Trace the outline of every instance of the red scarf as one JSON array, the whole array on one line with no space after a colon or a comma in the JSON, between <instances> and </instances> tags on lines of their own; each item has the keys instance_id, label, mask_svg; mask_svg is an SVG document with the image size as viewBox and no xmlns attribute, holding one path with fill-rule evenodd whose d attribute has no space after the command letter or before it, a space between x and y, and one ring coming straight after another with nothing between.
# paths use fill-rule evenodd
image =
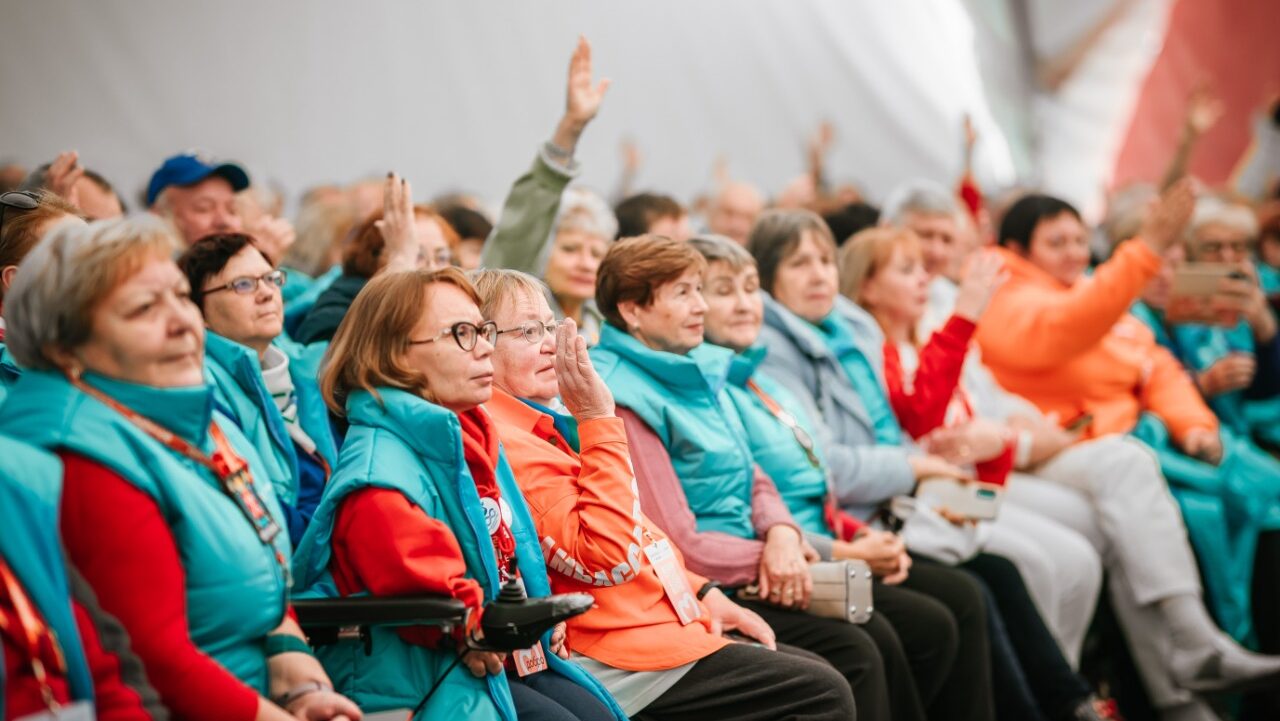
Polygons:
<instances>
[{"instance_id":1,"label":"red scarf","mask_svg":"<svg viewBox=\"0 0 1280 721\"><path fill-rule=\"evenodd\" d=\"M515 555L515 541L507 522L503 519L500 510L505 503L500 496L496 472L499 456L499 440L491 418L481 407L457 414L461 425L464 456L484 507L498 564L500 583L509 579L510 559ZM496 519L491 519L489 515L497 513Z\"/></svg>"}]
</instances>

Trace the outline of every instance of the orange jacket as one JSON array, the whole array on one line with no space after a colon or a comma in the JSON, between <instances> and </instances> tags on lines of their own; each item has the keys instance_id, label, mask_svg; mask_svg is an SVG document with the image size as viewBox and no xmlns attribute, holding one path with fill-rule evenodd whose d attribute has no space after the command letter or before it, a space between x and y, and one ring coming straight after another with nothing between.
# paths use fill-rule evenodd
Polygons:
<instances>
[{"instance_id":1,"label":"orange jacket","mask_svg":"<svg viewBox=\"0 0 1280 721\"><path fill-rule=\"evenodd\" d=\"M1083 438L1131 431L1143 410L1159 415L1179 444L1193 428L1218 429L1217 420L1178 361L1157 343L1151 331L1127 311L1159 269L1162 260L1142 242L1130 241L1119 246L1111 259L1097 268L1093 276L1066 286L1015 253L1000 249L1011 278L997 293L980 322L976 336L984 361L1005 388L1032 401L1046 413L1056 413L1063 423L1087 412L1095 417Z\"/></svg>"},{"instance_id":2,"label":"orange jacket","mask_svg":"<svg viewBox=\"0 0 1280 721\"><path fill-rule=\"evenodd\" d=\"M653 568L640 550L642 546L665 538L665 534L641 513L622 419L611 418L588 421L579 426L581 455L575 452L555 429L552 417L495 388L487 407L497 426L516 480L531 511L542 546L554 592L588 592L594 595L596 608L568 622L568 644L572 650L616 668L635 671L666 670L704 658L730 643L711 632L710 616L704 606L702 619L682 627ZM686 570L689 585L696 593L708 580ZM673 549L683 568L683 558L673 544Z\"/></svg>"}]
</instances>

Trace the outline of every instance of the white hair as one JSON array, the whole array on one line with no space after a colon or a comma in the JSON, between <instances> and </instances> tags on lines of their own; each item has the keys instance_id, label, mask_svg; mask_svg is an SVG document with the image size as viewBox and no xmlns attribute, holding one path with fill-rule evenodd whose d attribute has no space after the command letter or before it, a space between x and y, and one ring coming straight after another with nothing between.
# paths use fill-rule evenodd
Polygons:
<instances>
[{"instance_id":1,"label":"white hair","mask_svg":"<svg viewBox=\"0 0 1280 721\"><path fill-rule=\"evenodd\" d=\"M1259 223L1251 208L1244 203L1228 200L1218 196L1208 195L1198 199L1187 231L1189 238L1195 238L1201 229L1210 225L1222 225L1251 238L1257 237L1259 230Z\"/></svg>"},{"instance_id":2,"label":"white hair","mask_svg":"<svg viewBox=\"0 0 1280 721\"><path fill-rule=\"evenodd\" d=\"M900 184L886 198L880 218L880 226L902 226L909 215L942 216L957 216L959 210L952 193L935 181L924 179L913 179Z\"/></svg>"},{"instance_id":3,"label":"white hair","mask_svg":"<svg viewBox=\"0 0 1280 721\"><path fill-rule=\"evenodd\" d=\"M605 200L592 191L579 187L571 187L564 192L555 224L555 232L576 231L585 233L612 241L617 233L618 224L615 215Z\"/></svg>"}]
</instances>

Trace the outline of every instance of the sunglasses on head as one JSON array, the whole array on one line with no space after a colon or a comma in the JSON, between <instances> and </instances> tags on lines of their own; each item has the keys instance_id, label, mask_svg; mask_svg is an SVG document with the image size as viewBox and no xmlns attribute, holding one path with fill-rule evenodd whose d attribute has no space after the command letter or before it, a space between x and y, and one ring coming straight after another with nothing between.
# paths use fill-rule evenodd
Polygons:
<instances>
[{"instance_id":1,"label":"sunglasses on head","mask_svg":"<svg viewBox=\"0 0 1280 721\"><path fill-rule=\"evenodd\" d=\"M11 208L15 210L24 211L33 210L39 206L39 197L34 193L27 191L11 191L0 194L0 232L2 234L5 211Z\"/></svg>"}]
</instances>

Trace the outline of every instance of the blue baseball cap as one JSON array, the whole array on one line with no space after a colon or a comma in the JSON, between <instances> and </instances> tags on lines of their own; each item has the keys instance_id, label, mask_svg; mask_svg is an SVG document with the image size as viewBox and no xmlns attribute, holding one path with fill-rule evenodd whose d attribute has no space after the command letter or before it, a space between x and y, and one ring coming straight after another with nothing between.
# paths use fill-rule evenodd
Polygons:
<instances>
[{"instance_id":1,"label":"blue baseball cap","mask_svg":"<svg viewBox=\"0 0 1280 721\"><path fill-rule=\"evenodd\" d=\"M188 186L199 182L213 175L221 177L229 182L235 192L243 190L250 186L249 177L244 169L233 163L215 163L194 153L188 152L169 157L152 176L148 185L146 200L148 207L152 206L161 192L171 186Z\"/></svg>"}]
</instances>

